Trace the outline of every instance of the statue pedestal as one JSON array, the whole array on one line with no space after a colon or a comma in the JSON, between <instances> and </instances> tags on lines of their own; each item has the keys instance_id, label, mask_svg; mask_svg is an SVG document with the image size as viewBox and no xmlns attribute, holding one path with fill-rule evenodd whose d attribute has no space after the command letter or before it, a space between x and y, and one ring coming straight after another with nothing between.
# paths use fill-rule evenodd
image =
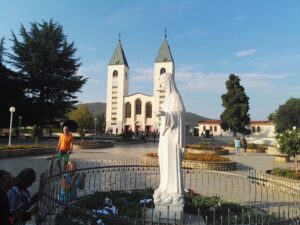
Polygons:
<instances>
[{"instance_id":1,"label":"statue pedestal","mask_svg":"<svg viewBox=\"0 0 300 225\"><path fill-rule=\"evenodd\" d=\"M176 220L183 220L184 210L184 204L161 204L157 203L155 204L154 215L154 220L157 221L164 222L162 221L167 221L169 220L170 222Z\"/></svg>"}]
</instances>

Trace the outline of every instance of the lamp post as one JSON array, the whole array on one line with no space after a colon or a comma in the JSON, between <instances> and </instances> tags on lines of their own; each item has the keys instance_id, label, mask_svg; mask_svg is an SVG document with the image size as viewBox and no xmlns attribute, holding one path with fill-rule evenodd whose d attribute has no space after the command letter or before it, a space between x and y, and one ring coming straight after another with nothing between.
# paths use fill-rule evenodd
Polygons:
<instances>
[{"instance_id":1,"label":"lamp post","mask_svg":"<svg viewBox=\"0 0 300 225\"><path fill-rule=\"evenodd\" d=\"M97 119L95 116L94 121L94 140L95 142L96 134L97 120Z\"/></svg>"},{"instance_id":2,"label":"lamp post","mask_svg":"<svg viewBox=\"0 0 300 225\"><path fill-rule=\"evenodd\" d=\"M293 126L293 130L296 131L296 126Z\"/></svg>"},{"instance_id":3,"label":"lamp post","mask_svg":"<svg viewBox=\"0 0 300 225\"><path fill-rule=\"evenodd\" d=\"M60 122L61 130L62 132L63 130L63 128L64 122Z\"/></svg>"},{"instance_id":4,"label":"lamp post","mask_svg":"<svg viewBox=\"0 0 300 225\"><path fill-rule=\"evenodd\" d=\"M16 110L15 107L13 107L13 106L9 108L10 114L11 112L10 120L10 124L9 135L9 139L8 146L11 146L11 136L12 128L13 114L15 111Z\"/></svg>"},{"instance_id":5,"label":"lamp post","mask_svg":"<svg viewBox=\"0 0 300 225\"><path fill-rule=\"evenodd\" d=\"M22 116L17 117L19 118L19 123L18 132L19 130L18 135L18 140L20 143L21 131L21 124Z\"/></svg>"}]
</instances>

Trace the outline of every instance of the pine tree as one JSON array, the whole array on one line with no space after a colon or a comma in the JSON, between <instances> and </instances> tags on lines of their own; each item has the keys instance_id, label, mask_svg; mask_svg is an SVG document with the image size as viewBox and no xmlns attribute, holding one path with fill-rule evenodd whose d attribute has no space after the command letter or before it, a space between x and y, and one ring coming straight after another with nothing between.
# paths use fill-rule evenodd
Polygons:
<instances>
[{"instance_id":1,"label":"pine tree","mask_svg":"<svg viewBox=\"0 0 300 225\"><path fill-rule=\"evenodd\" d=\"M64 35L62 26L50 20L49 22L44 21L41 23L32 22L28 32L22 24L20 30L21 42L13 32L13 52L10 56L11 61L13 66L18 69L20 73L24 74L24 81L26 88L26 96L31 103L26 107L31 111L31 123L41 126L54 122L55 119L63 117L67 112L71 110L73 105L77 102L75 93L78 92L86 81L81 75L76 75L77 71L80 66L79 59L75 57L76 49L73 42L69 44L66 35Z\"/></svg>"},{"instance_id":2,"label":"pine tree","mask_svg":"<svg viewBox=\"0 0 300 225\"><path fill-rule=\"evenodd\" d=\"M221 116L222 121L221 126L223 130L231 130L235 137L237 132L244 134L249 134L250 132L246 127L250 121L250 117L248 113L249 109L249 99L245 93L244 87L240 85L240 78L232 73L226 83L227 93L221 96L222 100L222 105L225 109Z\"/></svg>"},{"instance_id":3,"label":"pine tree","mask_svg":"<svg viewBox=\"0 0 300 225\"><path fill-rule=\"evenodd\" d=\"M12 71L6 67L5 62L6 50L4 46L5 42L3 37L0 41L0 106L1 104L0 111L0 128L4 128L9 126L9 119L10 115L9 108L13 105L16 109L14 120L14 125L17 121L18 116L22 115L23 116L25 115L24 106L27 104L26 101L23 89L24 87L21 79L22 75Z\"/></svg>"}]
</instances>

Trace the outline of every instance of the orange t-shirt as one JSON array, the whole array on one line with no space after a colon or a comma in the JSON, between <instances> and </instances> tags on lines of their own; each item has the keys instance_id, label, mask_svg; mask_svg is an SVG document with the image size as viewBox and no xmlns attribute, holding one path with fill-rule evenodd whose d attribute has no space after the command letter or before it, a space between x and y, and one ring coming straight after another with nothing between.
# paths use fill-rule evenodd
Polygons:
<instances>
[{"instance_id":1,"label":"orange t-shirt","mask_svg":"<svg viewBox=\"0 0 300 225\"><path fill-rule=\"evenodd\" d=\"M59 151L63 153L68 151L71 150L71 145L73 141L73 137L71 133L67 134L60 134L59 139L60 144L59 145Z\"/></svg>"}]
</instances>

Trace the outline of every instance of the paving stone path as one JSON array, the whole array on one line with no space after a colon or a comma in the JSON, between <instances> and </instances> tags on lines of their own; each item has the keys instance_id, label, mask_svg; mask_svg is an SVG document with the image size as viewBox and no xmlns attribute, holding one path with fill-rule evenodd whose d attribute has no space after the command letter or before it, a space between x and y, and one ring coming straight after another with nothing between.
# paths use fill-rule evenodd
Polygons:
<instances>
[{"instance_id":1,"label":"paving stone path","mask_svg":"<svg viewBox=\"0 0 300 225\"><path fill-rule=\"evenodd\" d=\"M89 149L77 150L71 155L71 159L78 160L90 161L101 160L123 160L140 159L144 155L149 152L157 152L158 147L158 143L152 143L148 142L150 143L131 145L118 145L112 148L102 149ZM264 171L271 169L274 167L290 167L294 163L280 163L275 161L274 156L269 155L262 153L250 153L246 156L242 155L238 156L234 155L232 151L228 157L232 160L238 162L238 169L245 168L254 169ZM47 155L48 156L36 156L13 158L4 159L0 159L0 169L4 169L9 171L15 176L23 169L27 167L31 167L36 171L38 175L44 171L46 167L47 168L49 161L46 160L51 156ZM30 191L35 193L38 189L39 185L39 176L37 180L31 188ZM197 139L193 139L189 141L190 143L199 141ZM27 224L34 224L32 222Z\"/></svg>"}]
</instances>

